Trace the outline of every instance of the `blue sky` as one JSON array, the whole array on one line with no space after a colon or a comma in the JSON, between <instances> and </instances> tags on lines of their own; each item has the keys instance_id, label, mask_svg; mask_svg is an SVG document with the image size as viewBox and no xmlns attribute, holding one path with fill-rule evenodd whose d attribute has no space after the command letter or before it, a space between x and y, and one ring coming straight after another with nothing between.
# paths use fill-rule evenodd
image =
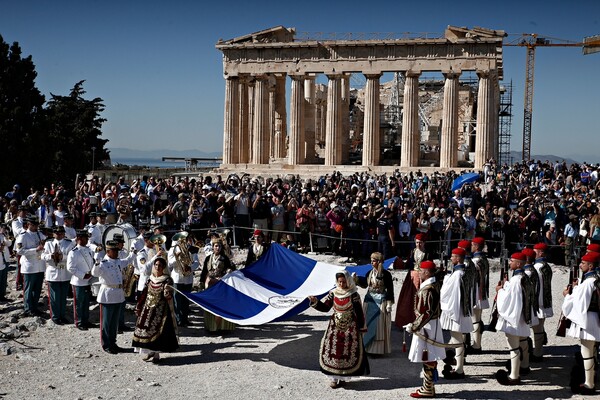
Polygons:
<instances>
[{"instance_id":1,"label":"blue sky","mask_svg":"<svg viewBox=\"0 0 600 400\"><path fill-rule=\"evenodd\" d=\"M48 99L51 93L64 95L79 81L84 79L88 98L101 97L105 103L103 137L110 140L108 147L125 147L145 150L164 149L178 150L197 149L209 152L222 150L224 86L221 57L215 46L219 38L228 39L279 25L296 28L297 32L425 32L442 33L447 25L501 29L511 34L536 33L549 37L579 41L585 36L600 34L600 1L512 1L493 2L475 1L302 1L155 1L87 1L1 0L0 33L6 42L18 41L25 55L32 55L38 75L37 86ZM553 154L575 157L580 160L598 160L600 97L600 53L584 56L579 48L538 48L536 52L532 154ZM525 48L507 46L504 51L505 79L513 81L513 120L511 148L521 150Z\"/></svg>"}]
</instances>

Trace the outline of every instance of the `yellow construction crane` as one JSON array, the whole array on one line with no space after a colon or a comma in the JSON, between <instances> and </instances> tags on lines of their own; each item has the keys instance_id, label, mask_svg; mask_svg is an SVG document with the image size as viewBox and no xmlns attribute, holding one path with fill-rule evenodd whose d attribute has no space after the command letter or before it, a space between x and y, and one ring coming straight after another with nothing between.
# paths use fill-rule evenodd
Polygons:
<instances>
[{"instance_id":1,"label":"yellow construction crane","mask_svg":"<svg viewBox=\"0 0 600 400\"><path fill-rule=\"evenodd\" d=\"M527 50L524 110L522 157L522 161L529 161L531 154L531 131L533 104L534 82L534 72L535 50L538 47L581 47L584 55L593 53L600 52L600 35L593 36L584 38L583 42L576 42L546 37L542 37L538 34L522 34L518 39L509 43L503 45L508 46L515 46L526 47Z\"/></svg>"}]
</instances>

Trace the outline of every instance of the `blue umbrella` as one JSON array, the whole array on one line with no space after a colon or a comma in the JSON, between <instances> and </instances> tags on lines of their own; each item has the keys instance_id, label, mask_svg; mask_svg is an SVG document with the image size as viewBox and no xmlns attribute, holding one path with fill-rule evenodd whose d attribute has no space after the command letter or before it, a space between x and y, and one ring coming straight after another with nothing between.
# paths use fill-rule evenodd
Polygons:
<instances>
[{"instance_id":1,"label":"blue umbrella","mask_svg":"<svg viewBox=\"0 0 600 400\"><path fill-rule=\"evenodd\" d=\"M469 183L477 181L480 177L479 173L467 173L460 176L453 181L452 190L453 191L459 189L461 189L463 185Z\"/></svg>"}]
</instances>

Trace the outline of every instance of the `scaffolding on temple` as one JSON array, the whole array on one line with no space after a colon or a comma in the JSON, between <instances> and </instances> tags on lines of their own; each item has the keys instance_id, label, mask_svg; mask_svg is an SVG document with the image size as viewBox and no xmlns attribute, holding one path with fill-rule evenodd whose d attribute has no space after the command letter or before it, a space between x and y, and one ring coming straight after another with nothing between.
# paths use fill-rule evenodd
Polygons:
<instances>
[{"instance_id":1,"label":"scaffolding on temple","mask_svg":"<svg viewBox=\"0 0 600 400\"><path fill-rule=\"evenodd\" d=\"M498 144L498 164L501 165L505 164L511 165L512 161L510 145L512 120L512 79L511 81L500 85L500 100L499 121Z\"/></svg>"}]
</instances>

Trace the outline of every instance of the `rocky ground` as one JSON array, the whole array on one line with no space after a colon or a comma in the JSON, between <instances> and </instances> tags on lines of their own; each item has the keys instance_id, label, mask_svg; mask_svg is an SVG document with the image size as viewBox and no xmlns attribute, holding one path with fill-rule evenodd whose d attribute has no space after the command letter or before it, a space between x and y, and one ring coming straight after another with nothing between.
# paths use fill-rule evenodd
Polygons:
<instances>
[{"instance_id":1,"label":"rocky ground","mask_svg":"<svg viewBox=\"0 0 600 400\"><path fill-rule=\"evenodd\" d=\"M11 302L0 305L0 399L138 399L175 398L256 399L314 399L353 398L404 399L422 383L419 374L421 366L407 361L407 353L402 352L403 333L394 326L392 330L394 349L390 356L370 358L371 375L353 380L343 388L329 389L327 378L319 371L317 352L329 316L310 309L291 320L254 327L238 327L234 333L226 336L207 336L203 329L201 308L193 307L192 326L180 329L180 352L164 355L159 365L143 362L138 354L130 353L111 355L101 351L99 329L82 332L69 325L58 326L42 318L21 318L22 301L14 290L9 293ZM555 316L546 321L549 341L544 362L532 365L532 373L523 378L523 385L518 387L503 387L496 382L493 375L509 359L504 334L487 332L483 336L484 355L468 355L465 368L466 380L448 381L441 376L435 387L439 398L468 399L514 399L575 398L568 388L569 374L577 346L575 340L555 336L567 271L561 267L554 267ZM310 255L310 257L342 266L346 259L333 256ZM393 271L397 296L407 271ZM132 334L127 332L118 336L118 346L130 347ZM492 284L495 288L499 262L492 261ZM134 316L130 309L127 314L128 324L133 327ZM14 269L9 274L10 288L14 289ZM98 322L98 308L92 311L92 322ZM482 317L487 324L490 316L487 310ZM235 260L244 260L244 254L236 254Z\"/></svg>"}]
</instances>

